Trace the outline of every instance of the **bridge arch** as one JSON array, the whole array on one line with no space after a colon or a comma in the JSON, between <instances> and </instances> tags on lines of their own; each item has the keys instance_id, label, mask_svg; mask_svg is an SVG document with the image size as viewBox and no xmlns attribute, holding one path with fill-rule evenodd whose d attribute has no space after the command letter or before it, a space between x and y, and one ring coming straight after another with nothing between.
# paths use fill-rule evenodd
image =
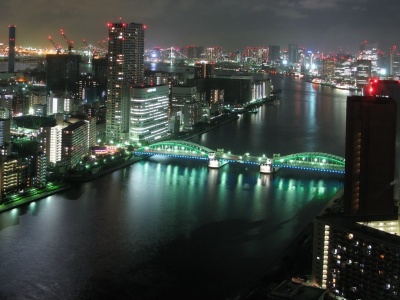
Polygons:
<instances>
[{"instance_id":1,"label":"bridge arch","mask_svg":"<svg viewBox=\"0 0 400 300\"><path fill-rule=\"evenodd\" d=\"M303 152L282 156L276 155L273 159L273 165L278 167L299 168L322 170L344 172L345 168L345 158L336 155L320 152Z\"/></svg>"},{"instance_id":2,"label":"bridge arch","mask_svg":"<svg viewBox=\"0 0 400 300\"><path fill-rule=\"evenodd\" d=\"M148 153L150 152L156 154L159 152L163 154L170 152L176 154L184 154L191 155L195 156L208 157L208 154L215 151L211 149L201 145L192 142L181 140L170 140L164 141L154 143L147 146L142 146L135 151L139 152Z\"/></svg>"}]
</instances>

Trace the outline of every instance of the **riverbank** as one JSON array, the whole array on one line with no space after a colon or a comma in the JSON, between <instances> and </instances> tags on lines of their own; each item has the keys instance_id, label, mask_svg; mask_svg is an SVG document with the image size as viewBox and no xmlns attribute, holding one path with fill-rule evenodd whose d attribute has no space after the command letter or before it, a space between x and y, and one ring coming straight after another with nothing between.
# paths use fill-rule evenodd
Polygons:
<instances>
[{"instance_id":1,"label":"riverbank","mask_svg":"<svg viewBox=\"0 0 400 300\"><path fill-rule=\"evenodd\" d=\"M270 266L267 267L266 271L235 295L226 299L232 300L239 300L244 299L248 300L259 299L267 299L269 293L278 285L285 280L290 280L295 276L301 276L305 277L306 274L311 274L312 270L312 259L314 228L314 223L310 222L300 233L279 255ZM342 202L344 189L342 186L320 211L317 216L329 214L339 214L342 209ZM305 282L307 278L299 278Z\"/></svg>"},{"instance_id":2,"label":"riverbank","mask_svg":"<svg viewBox=\"0 0 400 300\"><path fill-rule=\"evenodd\" d=\"M33 195L26 196L22 196L17 200L10 202L11 203L0 204L0 213L3 212L13 209L18 207L44 198L55 194L63 191L71 187L67 184L64 184L60 186L45 187L47 188L43 191L39 190Z\"/></svg>"},{"instance_id":3,"label":"riverbank","mask_svg":"<svg viewBox=\"0 0 400 300\"><path fill-rule=\"evenodd\" d=\"M75 174L68 175L66 179L67 182L85 182L93 180L105 175L113 172L122 168L126 167L143 159L145 158L137 156L132 156L132 157L120 164L116 165L116 166L104 169L101 170L96 173L87 175Z\"/></svg>"},{"instance_id":4,"label":"riverbank","mask_svg":"<svg viewBox=\"0 0 400 300\"><path fill-rule=\"evenodd\" d=\"M63 191L70 188L70 183L86 182L94 180L100 177L111 173L120 169L124 168L144 159L144 157L132 156L133 157L116 166L101 170L96 173L85 176L78 174L74 176L72 175L68 176L63 184L59 187L55 185L46 187L44 191L37 190L36 194L27 196L21 195L17 196L17 200L7 203L0 204L0 213L41 199ZM171 135L164 140L173 139L178 139L187 140L216 128L222 125L240 118L236 115L222 115L217 117L210 123L199 126L193 130L188 132L183 136Z\"/></svg>"}]
</instances>

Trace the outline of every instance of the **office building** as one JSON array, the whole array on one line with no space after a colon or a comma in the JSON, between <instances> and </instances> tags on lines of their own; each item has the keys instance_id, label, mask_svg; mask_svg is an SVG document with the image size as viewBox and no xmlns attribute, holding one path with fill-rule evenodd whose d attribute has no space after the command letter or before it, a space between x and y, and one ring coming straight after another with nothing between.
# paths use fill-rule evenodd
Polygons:
<instances>
[{"instance_id":1,"label":"office building","mask_svg":"<svg viewBox=\"0 0 400 300\"><path fill-rule=\"evenodd\" d=\"M272 64L279 64L280 62L281 51L280 50L280 46L269 46L268 49L268 61Z\"/></svg>"},{"instance_id":2,"label":"office building","mask_svg":"<svg viewBox=\"0 0 400 300\"><path fill-rule=\"evenodd\" d=\"M15 44L16 32L16 28L14 25L10 25L9 28L9 39L8 58L8 73L14 73L15 65Z\"/></svg>"},{"instance_id":3,"label":"office building","mask_svg":"<svg viewBox=\"0 0 400 300\"><path fill-rule=\"evenodd\" d=\"M289 44L288 47L288 64L295 66L299 61L299 48L297 44Z\"/></svg>"},{"instance_id":4,"label":"office building","mask_svg":"<svg viewBox=\"0 0 400 300\"><path fill-rule=\"evenodd\" d=\"M215 68L215 65L213 64L200 63L196 63L194 67L194 78L196 79L205 78L209 78L213 77Z\"/></svg>"},{"instance_id":5,"label":"office building","mask_svg":"<svg viewBox=\"0 0 400 300\"><path fill-rule=\"evenodd\" d=\"M322 72L322 76L325 78L332 78L335 76L336 64L336 59L333 57L327 57L323 59Z\"/></svg>"},{"instance_id":6,"label":"office building","mask_svg":"<svg viewBox=\"0 0 400 300\"><path fill-rule=\"evenodd\" d=\"M345 155L346 163L344 189L344 210L345 214L354 215L381 215L394 213L394 189L396 138L396 117L397 111L396 102L391 98L385 97L363 96L348 96L347 101L346 124L346 144Z\"/></svg>"},{"instance_id":7,"label":"office building","mask_svg":"<svg viewBox=\"0 0 400 300\"><path fill-rule=\"evenodd\" d=\"M192 59L201 58L204 52L204 48L203 46L189 45L187 46L185 46L182 51L186 56L187 58Z\"/></svg>"},{"instance_id":8,"label":"office building","mask_svg":"<svg viewBox=\"0 0 400 300\"><path fill-rule=\"evenodd\" d=\"M145 142L151 142L161 138L168 134L168 122L169 90L168 86L144 86L142 87L133 87L131 92L130 131L130 140L132 143Z\"/></svg>"},{"instance_id":9,"label":"office building","mask_svg":"<svg viewBox=\"0 0 400 300\"><path fill-rule=\"evenodd\" d=\"M130 102L130 86L143 85L144 79L144 31L145 27L143 24L129 23L109 23L108 28L109 41L108 46L108 63L107 94L106 107L107 105L106 126L106 135L109 142L117 143L127 141L129 136Z\"/></svg>"},{"instance_id":10,"label":"office building","mask_svg":"<svg viewBox=\"0 0 400 300\"><path fill-rule=\"evenodd\" d=\"M222 89L214 89L209 91L208 104L209 102L209 110L211 114L218 114L222 112L224 108L224 90Z\"/></svg>"},{"instance_id":11,"label":"office building","mask_svg":"<svg viewBox=\"0 0 400 300\"><path fill-rule=\"evenodd\" d=\"M79 71L79 67L81 60L81 56L73 54L46 54L46 64L47 68L46 75L46 79L47 93L54 92L68 92L75 97L77 90L77 84L80 75Z\"/></svg>"},{"instance_id":12,"label":"office building","mask_svg":"<svg viewBox=\"0 0 400 300\"><path fill-rule=\"evenodd\" d=\"M47 115L51 115L59 113L64 113L66 114L74 112L76 109L73 97L71 94L62 92L56 93L51 92L48 97L47 106Z\"/></svg>"},{"instance_id":13,"label":"office building","mask_svg":"<svg viewBox=\"0 0 400 300\"><path fill-rule=\"evenodd\" d=\"M98 82L100 87L105 91L107 86L107 63L108 65L107 57L96 57L98 58L94 58L92 62L93 74L94 79Z\"/></svg>"},{"instance_id":14,"label":"office building","mask_svg":"<svg viewBox=\"0 0 400 300\"><path fill-rule=\"evenodd\" d=\"M372 70L371 60L361 59L363 60L357 60L356 63L356 83L357 87L362 88L366 85L367 85L370 78L371 78Z\"/></svg>"},{"instance_id":15,"label":"office building","mask_svg":"<svg viewBox=\"0 0 400 300\"><path fill-rule=\"evenodd\" d=\"M44 88L31 88L29 92L29 99L28 108L29 114L34 114L34 106L37 105L45 105L47 102L46 89Z\"/></svg>"},{"instance_id":16,"label":"office building","mask_svg":"<svg viewBox=\"0 0 400 300\"><path fill-rule=\"evenodd\" d=\"M170 116L176 115L178 113L183 111L183 106L184 108L185 103L191 103L198 102L199 100L199 94L196 87L194 86L172 86L171 89L171 95Z\"/></svg>"}]
</instances>

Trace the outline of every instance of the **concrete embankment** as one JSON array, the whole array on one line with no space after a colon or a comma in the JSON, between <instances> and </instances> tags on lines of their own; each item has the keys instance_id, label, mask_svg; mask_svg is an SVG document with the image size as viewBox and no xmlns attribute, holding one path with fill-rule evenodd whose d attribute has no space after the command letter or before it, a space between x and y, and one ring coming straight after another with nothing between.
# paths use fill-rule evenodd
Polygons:
<instances>
[{"instance_id":1,"label":"concrete embankment","mask_svg":"<svg viewBox=\"0 0 400 300\"><path fill-rule=\"evenodd\" d=\"M6 211L10 210L17 207L42 199L52 195L63 191L69 188L71 186L67 185L62 186L53 190L41 192L39 191L37 194L25 197L13 202L5 204L0 204L0 213Z\"/></svg>"}]
</instances>

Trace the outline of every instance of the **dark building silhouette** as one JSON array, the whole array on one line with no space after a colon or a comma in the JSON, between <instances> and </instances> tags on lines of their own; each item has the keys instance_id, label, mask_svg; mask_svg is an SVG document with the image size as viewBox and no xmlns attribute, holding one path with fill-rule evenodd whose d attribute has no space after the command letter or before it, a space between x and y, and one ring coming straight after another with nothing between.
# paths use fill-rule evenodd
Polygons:
<instances>
[{"instance_id":1,"label":"dark building silhouette","mask_svg":"<svg viewBox=\"0 0 400 300\"><path fill-rule=\"evenodd\" d=\"M200 63L196 63L194 67L194 77L195 79L206 78L210 78L214 75L215 65L213 64Z\"/></svg>"},{"instance_id":2,"label":"dark building silhouette","mask_svg":"<svg viewBox=\"0 0 400 300\"><path fill-rule=\"evenodd\" d=\"M8 73L13 73L15 68L15 44L16 32L16 28L14 25L10 25L9 28L9 43L8 62Z\"/></svg>"},{"instance_id":3,"label":"dark building silhouette","mask_svg":"<svg viewBox=\"0 0 400 300\"><path fill-rule=\"evenodd\" d=\"M280 58L280 46L269 46L268 49L268 60L271 62L279 62Z\"/></svg>"},{"instance_id":4,"label":"dark building silhouette","mask_svg":"<svg viewBox=\"0 0 400 300\"><path fill-rule=\"evenodd\" d=\"M77 87L77 83L79 79L79 67L81 60L81 56L72 54L46 54L46 60L47 70L46 77L47 93L54 92L69 92L76 96L78 91Z\"/></svg>"},{"instance_id":5,"label":"dark building silhouette","mask_svg":"<svg viewBox=\"0 0 400 300\"><path fill-rule=\"evenodd\" d=\"M392 214L395 212L394 205L394 189L395 167L396 141L396 126L397 104L392 98L387 97L365 96L348 96L347 101L346 126L346 145L345 154L346 164L344 188L344 200L345 198L344 210L345 214L366 216L369 215L378 215Z\"/></svg>"},{"instance_id":6,"label":"dark building silhouette","mask_svg":"<svg viewBox=\"0 0 400 300\"><path fill-rule=\"evenodd\" d=\"M398 275L400 271L400 248L399 223L397 215L386 215L384 216L337 216L333 217L325 216L317 217L314 224L313 271L313 284L325 288L338 299L399 299L400 289Z\"/></svg>"},{"instance_id":7,"label":"dark building silhouette","mask_svg":"<svg viewBox=\"0 0 400 300\"><path fill-rule=\"evenodd\" d=\"M289 64L294 65L295 65L298 63L299 59L299 48L297 44L289 44L288 47L288 60Z\"/></svg>"}]
</instances>

